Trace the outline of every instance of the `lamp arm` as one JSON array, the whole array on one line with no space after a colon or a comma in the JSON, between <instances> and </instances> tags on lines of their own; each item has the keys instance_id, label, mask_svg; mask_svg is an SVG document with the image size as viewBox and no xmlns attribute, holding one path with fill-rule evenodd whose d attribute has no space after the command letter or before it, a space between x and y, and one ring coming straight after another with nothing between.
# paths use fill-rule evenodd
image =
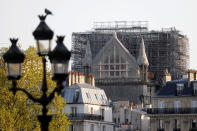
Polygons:
<instances>
[{"instance_id":1,"label":"lamp arm","mask_svg":"<svg viewBox=\"0 0 197 131\"><path fill-rule=\"evenodd\" d=\"M40 102L40 100L33 97L29 92L22 88L13 88L15 89L11 88L8 90L14 91L12 90L17 91L21 91L25 93L28 97L30 99L35 102L41 103Z\"/></svg>"},{"instance_id":2,"label":"lamp arm","mask_svg":"<svg viewBox=\"0 0 197 131\"><path fill-rule=\"evenodd\" d=\"M57 84L57 86L48 97L48 103L51 102L54 97L56 91L57 92L59 96L64 87L62 84L62 81L58 81Z\"/></svg>"},{"instance_id":3,"label":"lamp arm","mask_svg":"<svg viewBox=\"0 0 197 131\"><path fill-rule=\"evenodd\" d=\"M55 96L55 92L59 91L57 90L59 89L55 88L52 93L51 92L47 99L47 102L50 103L54 97Z\"/></svg>"}]
</instances>

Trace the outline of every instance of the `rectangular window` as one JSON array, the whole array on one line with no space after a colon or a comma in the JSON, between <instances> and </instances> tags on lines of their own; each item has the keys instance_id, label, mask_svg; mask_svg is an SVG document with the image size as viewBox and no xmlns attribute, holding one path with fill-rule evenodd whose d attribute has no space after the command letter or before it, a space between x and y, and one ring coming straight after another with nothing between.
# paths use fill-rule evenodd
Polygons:
<instances>
[{"instance_id":1,"label":"rectangular window","mask_svg":"<svg viewBox=\"0 0 197 131\"><path fill-rule=\"evenodd\" d=\"M161 108L159 109L164 108L164 101L158 101L158 108Z\"/></svg>"},{"instance_id":2,"label":"rectangular window","mask_svg":"<svg viewBox=\"0 0 197 131\"><path fill-rule=\"evenodd\" d=\"M106 126L104 124L102 131L106 131Z\"/></svg>"},{"instance_id":3,"label":"rectangular window","mask_svg":"<svg viewBox=\"0 0 197 131\"><path fill-rule=\"evenodd\" d=\"M116 123L116 118L112 119L114 120L114 123Z\"/></svg>"},{"instance_id":4,"label":"rectangular window","mask_svg":"<svg viewBox=\"0 0 197 131\"><path fill-rule=\"evenodd\" d=\"M114 65L110 65L110 70L114 70Z\"/></svg>"},{"instance_id":5,"label":"rectangular window","mask_svg":"<svg viewBox=\"0 0 197 131\"><path fill-rule=\"evenodd\" d=\"M177 88L176 92L177 90L177 95L181 95L182 91L184 87L184 84L183 83L179 83L175 86L177 86L176 90Z\"/></svg>"},{"instance_id":6,"label":"rectangular window","mask_svg":"<svg viewBox=\"0 0 197 131\"><path fill-rule=\"evenodd\" d=\"M73 115L76 115L77 113L77 107L71 107L71 111Z\"/></svg>"},{"instance_id":7,"label":"rectangular window","mask_svg":"<svg viewBox=\"0 0 197 131\"><path fill-rule=\"evenodd\" d=\"M104 70L108 70L108 65L104 65Z\"/></svg>"},{"instance_id":8,"label":"rectangular window","mask_svg":"<svg viewBox=\"0 0 197 131\"><path fill-rule=\"evenodd\" d=\"M116 70L119 70L119 65L116 65Z\"/></svg>"},{"instance_id":9,"label":"rectangular window","mask_svg":"<svg viewBox=\"0 0 197 131\"><path fill-rule=\"evenodd\" d=\"M116 76L119 76L120 72L119 74L119 71L116 71Z\"/></svg>"},{"instance_id":10,"label":"rectangular window","mask_svg":"<svg viewBox=\"0 0 197 131\"><path fill-rule=\"evenodd\" d=\"M127 111L127 109L124 109L124 113L125 123L126 123Z\"/></svg>"},{"instance_id":11,"label":"rectangular window","mask_svg":"<svg viewBox=\"0 0 197 131\"><path fill-rule=\"evenodd\" d=\"M121 65L121 69L124 70L126 69L126 65Z\"/></svg>"},{"instance_id":12,"label":"rectangular window","mask_svg":"<svg viewBox=\"0 0 197 131\"><path fill-rule=\"evenodd\" d=\"M105 110L103 109L101 109L101 115L103 120L104 120L105 112Z\"/></svg>"},{"instance_id":13,"label":"rectangular window","mask_svg":"<svg viewBox=\"0 0 197 131\"><path fill-rule=\"evenodd\" d=\"M197 94L197 83L193 83L193 92L196 96Z\"/></svg>"},{"instance_id":14,"label":"rectangular window","mask_svg":"<svg viewBox=\"0 0 197 131\"><path fill-rule=\"evenodd\" d=\"M110 76L114 76L114 71L110 71Z\"/></svg>"},{"instance_id":15,"label":"rectangular window","mask_svg":"<svg viewBox=\"0 0 197 131\"><path fill-rule=\"evenodd\" d=\"M178 112L180 107L181 107L181 102L179 101L174 101L174 104L175 112Z\"/></svg>"},{"instance_id":16,"label":"rectangular window","mask_svg":"<svg viewBox=\"0 0 197 131\"><path fill-rule=\"evenodd\" d=\"M191 101L191 109L192 107L191 113L195 113L197 109L197 101Z\"/></svg>"},{"instance_id":17,"label":"rectangular window","mask_svg":"<svg viewBox=\"0 0 197 131\"><path fill-rule=\"evenodd\" d=\"M178 129L179 125L179 122L176 118L174 121L174 128L177 129Z\"/></svg>"},{"instance_id":18,"label":"rectangular window","mask_svg":"<svg viewBox=\"0 0 197 131\"><path fill-rule=\"evenodd\" d=\"M91 124L90 127L90 131L94 131L94 124Z\"/></svg>"},{"instance_id":19,"label":"rectangular window","mask_svg":"<svg viewBox=\"0 0 197 131\"><path fill-rule=\"evenodd\" d=\"M163 120L159 119L161 120L158 120L158 128L161 129L163 128Z\"/></svg>"},{"instance_id":20,"label":"rectangular window","mask_svg":"<svg viewBox=\"0 0 197 131\"><path fill-rule=\"evenodd\" d=\"M93 107L91 107L91 114L95 113L93 111Z\"/></svg>"},{"instance_id":21,"label":"rectangular window","mask_svg":"<svg viewBox=\"0 0 197 131\"><path fill-rule=\"evenodd\" d=\"M196 119L192 119L194 120L191 120L191 128L197 128L197 120Z\"/></svg>"},{"instance_id":22,"label":"rectangular window","mask_svg":"<svg viewBox=\"0 0 197 131\"><path fill-rule=\"evenodd\" d=\"M158 101L158 106L160 114L161 113L164 111L164 101Z\"/></svg>"}]
</instances>

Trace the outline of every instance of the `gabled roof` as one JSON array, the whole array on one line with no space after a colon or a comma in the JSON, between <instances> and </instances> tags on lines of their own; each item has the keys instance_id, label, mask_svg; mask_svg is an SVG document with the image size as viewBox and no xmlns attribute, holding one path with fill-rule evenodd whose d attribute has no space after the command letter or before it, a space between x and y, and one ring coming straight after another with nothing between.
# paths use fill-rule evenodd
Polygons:
<instances>
[{"instance_id":1,"label":"gabled roof","mask_svg":"<svg viewBox=\"0 0 197 131\"><path fill-rule=\"evenodd\" d=\"M103 105L109 105L109 103L105 93L104 90L96 87L94 87L89 84L84 83L82 84L75 84L70 87L64 89L64 91L62 95L66 101L67 104L86 104Z\"/></svg>"},{"instance_id":2,"label":"gabled roof","mask_svg":"<svg viewBox=\"0 0 197 131\"><path fill-rule=\"evenodd\" d=\"M139 54L137 60L138 65L142 65L149 66L149 63L146 55L144 42L143 37L140 45Z\"/></svg>"},{"instance_id":3,"label":"gabled roof","mask_svg":"<svg viewBox=\"0 0 197 131\"><path fill-rule=\"evenodd\" d=\"M189 85L188 87L188 81L186 80L177 80L175 81L171 81L167 82L165 86L161 88L155 97L170 97L177 96L177 84L183 84L184 86L184 87L180 95L179 94L179 98L181 96L194 96L193 94L193 90L194 86L193 83L197 83L197 81L192 81Z\"/></svg>"},{"instance_id":4,"label":"gabled roof","mask_svg":"<svg viewBox=\"0 0 197 131\"><path fill-rule=\"evenodd\" d=\"M105 53L105 50L111 46L113 44L115 44L122 48L127 56L129 56L127 57L135 63L137 63L136 60L125 47L119 40L117 36L117 33L115 32L111 39L110 39L100 51L96 56L94 60L93 59L93 63L97 62L98 60L99 58L100 60L101 55Z\"/></svg>"}]
</instances>

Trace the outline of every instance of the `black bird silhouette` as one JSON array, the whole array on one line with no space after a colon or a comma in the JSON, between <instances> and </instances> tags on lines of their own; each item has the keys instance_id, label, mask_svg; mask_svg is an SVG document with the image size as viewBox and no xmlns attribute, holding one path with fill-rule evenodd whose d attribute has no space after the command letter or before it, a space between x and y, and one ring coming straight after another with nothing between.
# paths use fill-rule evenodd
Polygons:
<instances>
[{"instance_id":1,"label":"black bird silhouette","mask_svg":"<svg viewBox=\"0 0 197 131\"><path fill-rule=\"evenodd\" d=\"M45 9L46 16L47 15L53 15L51 11L47 9Z\"/></svg>"}]
</instances>

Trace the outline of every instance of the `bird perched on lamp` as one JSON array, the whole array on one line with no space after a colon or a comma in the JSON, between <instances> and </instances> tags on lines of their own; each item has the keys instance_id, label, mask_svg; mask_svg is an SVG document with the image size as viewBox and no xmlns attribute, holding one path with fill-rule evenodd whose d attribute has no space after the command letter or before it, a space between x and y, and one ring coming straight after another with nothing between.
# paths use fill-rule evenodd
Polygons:
<instances>
[{"instance_id":1,"label":"bird perched on lamp","mask_svg":"<svg viewBox=\"0 0 197 131\"><path fill-rule=\"evenodd\" d=\"M47 9L45 9L46 16L49 15L53 15L51 11Z\"/></svg>"}]
</instances>

